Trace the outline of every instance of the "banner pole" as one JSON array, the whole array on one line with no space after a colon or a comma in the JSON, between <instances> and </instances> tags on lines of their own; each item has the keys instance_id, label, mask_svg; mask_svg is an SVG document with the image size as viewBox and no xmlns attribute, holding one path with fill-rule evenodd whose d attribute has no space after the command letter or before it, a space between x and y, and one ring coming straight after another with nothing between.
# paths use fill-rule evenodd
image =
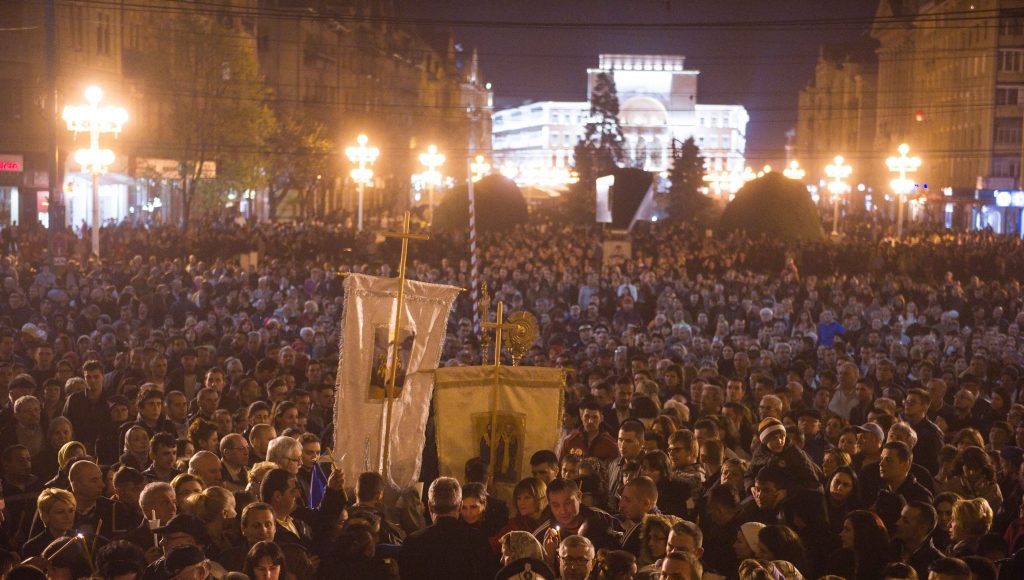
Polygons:
<instances>
[{"instance_id":1,"label":"banner pole","mask_svg":"<svg viewBox=\"0 0 1024 580\"><path fill-rule=\"evenodd\" d=\"M390 361L385 392L386 398L386 407L384 425L382 460L380 466L381 474L388 481L394 393L400 352L399 343L401 332L402 315L404 306L404 294L406 279L406 269L408 253L408 243L410 239L425 240L430 237L420 234L410 234L410 212L405 211L403 221L403 228L401 233L386 233L384 237L400 238L402 241L398 274L398 288L392 336L390 347Z\"/></svg>"}]
</instances>

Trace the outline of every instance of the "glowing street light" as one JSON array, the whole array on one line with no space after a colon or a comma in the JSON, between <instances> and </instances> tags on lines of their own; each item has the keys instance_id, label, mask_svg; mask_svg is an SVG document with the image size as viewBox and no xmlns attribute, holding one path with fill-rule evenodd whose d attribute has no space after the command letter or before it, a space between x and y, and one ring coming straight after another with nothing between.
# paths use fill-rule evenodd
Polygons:
<instances>
[{"instance_id":1,"label":"glowing street light","mask_svg":"<svg viewBox=\"0 0 1024 580\"><path fill-rule=\"evenodd\" d=\"M478 181L491 172L491 164L487 163L483 155L477 155L474 160L470 163L470 168L472 176L471 178L473 182Z\"/></svg>"},{"instance_id":2,"label":"glowing street light","mask_svg":"<svg viewBox=\"0 0 1024 580\"><path fill-rule=\"evenodd\" d=\"M421 175L428 186L428 223L432 223L434 200L434 194L436 187L442 183L442 174L437 170L445 163L445 156L438 152L436 145L428 145L427 151L420 154L419 159L421 163L427 170Z\"/></svg>"},{"instance_id":3,"label":"glowing street light","mask_svg":"<svg viewBox=\"0 0 1024 580\"><path fill-rule=\"evenodd\" d=\"M62 116L69 130L75 133L88 133L90 138L89 148L75 151L74 160L82 166L82 171L92 174L92 222L91 234L92 252L98 261L100 255L99 232L100 227L99 178L115 162L115 154L110 149L100 149L100 134L111 133L117 136L129 118L126 109L113 106L99 106L99 102L103 99L103 90L96 86L89 86L85 92L86 104L77 106L69 105L64 108Z\"/></svg>"},{"instance_id":4,"label":"glowing street light","mask_svg":"<svg viewBox=\"0 0 1024 580\"><path fill-rule=\"evenodd\" d=\"M367 147L368 137L364 134L360 134L357 138L357 146L350 146L346 148L346 155L351 162L358 166L351 170L350 175L357 185L358 190L357 209L357 232L362 232L363 216L363 202L365 186L371 182L374 174L371 167L379 155L379 149L375 147Z\"/></svg>"},{"instance_id":5,"label":"glowing street light","mask_svg":"<svg viewBox=\"0 0 1024 580\"><path fill-rule=\"evenodd\" d=\"M840 196L850 190L850 186L845 181L852 174L852 167L844 162L843 156L837 154L832 163L825 167L827 177L831 180L828 184L828 188L833 197L834 209L832 236L838 236L839 202Z\"/></svg>"},{"instance_id":6,"label":"glowing street light","mask_svg":"<svg viewBox=\"0 0 1024 580\"><path fill-rule=\"evenodd\" d=\"M912 173L919 169L922 163L920 157L908 157L910 149L909 145L904 143L898 147L899 157L892 156L886 159L886 164L890 172L896 173L900 176L890 182L891 187L898 197L897 238L902 238L904 206L907 196L915 189L916 185L914 181L907 178L907 173Z\"/></svg>"},{"instance_id":7,"label":"glowing street light","mask_svg":"<svg viewBox=\"0 0 1024 580\"><path fill-rule=\"evenodd\" d=\"M790 162L787 168L783 172L784 176L790 179L798 181L802 180L807 173L800 167L798 162L794 160Z\"/></svg>"}]
</instances>

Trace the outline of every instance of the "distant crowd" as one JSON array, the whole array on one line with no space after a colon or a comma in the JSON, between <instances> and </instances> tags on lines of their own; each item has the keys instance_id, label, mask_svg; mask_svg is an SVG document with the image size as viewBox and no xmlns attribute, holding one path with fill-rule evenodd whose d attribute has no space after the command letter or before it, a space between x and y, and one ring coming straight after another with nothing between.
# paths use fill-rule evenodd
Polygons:
<instances>
[{"instance_id":1,"label":"distant crowd","mask_svg":"<svg viewBox=\"0 0 1024 580\"><path fill-rule=\"evenodd\" d=\"M425 444L422 494L394 488L377 473L340 473L332 464L351 444L333 439L335 375L345 272L395 276L398 242L337 225L204 223L186 234L171 226L103 228L101 262L88 260L88 238L67 240L68 266L49 265L46 230L24 227L0 231L0 483L2 487L0 571L6 578L265 579L718 578L975 579L1024 577L1024 291L1024 241L990 234L919 231L899 242L868 223L852 223L842 240L794 243L660 223L634 229L630 259L615 263L604 256L605 230L540 220L480 239L481 276L495 302L536 315L542 335L521 364L564 367L568 374L562 434L555 448L525 450L533 474L518 483L509 503L491 493L484 462L472 460L459 480L438 477L432 439ZM410 278L471 288L468 248L462 235L411 243ZM442 365L478 364L483 358L469 291L459 296L447 329Z\"/></svg>"}]
</instances>

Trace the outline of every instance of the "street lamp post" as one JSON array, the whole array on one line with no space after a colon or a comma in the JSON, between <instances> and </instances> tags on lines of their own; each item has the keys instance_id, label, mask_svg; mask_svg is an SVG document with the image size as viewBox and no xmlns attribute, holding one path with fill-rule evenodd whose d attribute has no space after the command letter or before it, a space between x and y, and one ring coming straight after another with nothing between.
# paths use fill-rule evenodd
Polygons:
<instances>
[{"instance_id":1,"label":"street lamp post","mask_svg":"<svg viewBox=\"0 0 1024 580\"><path fill-rule=\"evenodd\" d=\"M375 147L367 147L368 137L364 134L360 134L357 138L357 146L346 147L346 155L351 162L358 166L349 173L357 185L357 232L361 232L363 227L363 203L365 186L371 182L374 174L371 167L379 155L379 149Z\"/></svg>"},{"instance_id":2,"label":"street lamp post","mask_svg":"<svg viewBox=\"0 0 1024 580\"><path fill-rule=\"evenodd\" d=\"M832 236L838 236L839 202L840 196L849 190L849 186L844 180L848 178L852 172L852 167L844 162L843 156L837 155L834 159L832 164L826 165L826 176L833 181L828 182L828 188L833 197L834 210L833 221Z\"/></svg>"},{"instance_id":3,"label":"street lamp post","mask_svg":"<svg viewBox=\"0 0 1024 580\"><path fill-rule=\"evenodd\" d=\"M898 173L899 177L892 180L890 184L898 198L897 237L902 239L904 206L908 195L914 190L915 184L913 180L907 178L907 174L914 172L921 166L921 159L917 157L909 157L910 146L904 143L898 147L899 157L893 156L887 158L886 163L890 172Z\"/></svg>"},{"instance_id":4,"label":"street lamp post","mask_svg":"<svg viewBox=\"0 0 1024 580\"><path fill-rule=\"evenodd\" d=\"M491 172L491 164L486 162L483 155L476 155L474 159L470 164L470 168L472 176L471 183L478 181Z\"/></svg>"},{"instance_id":5,"label":"street lamp post","mask_svg":"<svg viewBox=\"0 0 1024 580\"><path fill-rule=\"evenodd\" d=\"M75 133L88 133L90 138L90 148L76 150L73 159L82 166L84 172L89 172L92 177L92 227L91 234L92 252L98 261L100 255L99 232L100 227L99 178L114 163L115 155L110 149L100 149L100 134L111 133L117 136L121 131L128 118L127 110L119 107L109 106L98 107L99 102L103 99L103 91L99 87L91 86L85 90L86 105L66 106L62 116L69 130Z\"/></svg>"},{"instance_id":6,"label":"street lamp post","mask_svg":"<svg viewBox=\"0 0 1024 580\"><path fill-rule=\"evenodd\" d=\"M802 180L805 176L805 171L800 167L798 162L794 160L790 162L787 168L783 172L784 176L790 179L798 181Z\"/></svg>"},{"instance_id":7,"label":"street lamp post","mask_svg":"<svg viewBox=\"0 0 1024 580\"><path fill-rule=\"evenodd\" d=\"M434 193L436 186L441 183L441 175L438 169L445 163L445 156L438 152L436 145L429 145L427 151L419 155L419 161L427 168L423 175L428 187L428 206L427 219L428 223L432 224L434 201Z\"/></svg>"}]
</instances>

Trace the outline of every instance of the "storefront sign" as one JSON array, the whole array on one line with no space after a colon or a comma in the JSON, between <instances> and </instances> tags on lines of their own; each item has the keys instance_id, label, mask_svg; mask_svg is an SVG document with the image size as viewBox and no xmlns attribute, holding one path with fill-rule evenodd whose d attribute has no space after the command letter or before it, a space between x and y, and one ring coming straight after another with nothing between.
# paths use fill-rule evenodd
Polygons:
<instances>
[{"instance_id":1,"label":"storefront sign","mask_svg":"<svg viewBox=\"0 0 1024 580\"><path fill-rule=\"evenodd\" d=\"M24 167L23 155L0 155L0 172L22 172Z\"/></svg>"}]
</instances>

